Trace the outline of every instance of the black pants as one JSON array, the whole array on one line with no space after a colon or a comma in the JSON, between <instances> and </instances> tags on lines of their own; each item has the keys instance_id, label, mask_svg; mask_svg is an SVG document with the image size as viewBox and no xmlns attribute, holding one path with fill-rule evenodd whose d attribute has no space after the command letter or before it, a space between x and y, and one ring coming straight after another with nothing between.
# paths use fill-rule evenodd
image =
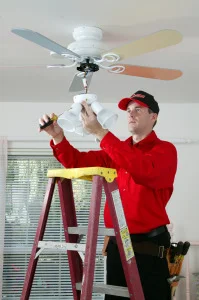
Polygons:
<instances>
[{"instance_id":1,"label":"black pants","mask_svg":"<svg viewBox=\"0 0 199 300\"><path fill-rule=\"evenodd\" d=\"M171 300L171 292L170 287L166 279L169 278L169 273L168 266L166 258L161 258L148 255L135 253L136 262L138 267L139 272L142 286L145 298L145 300ZM108 244L107 251L107 284L119 286L126 286L126 282L120 258L119 251L117 245L114 240L110 239ZM144 240L147 240L159 245L164 245L167 249L170 245L170 235L168 231L158 235L158 236L151 238L147 238L142 235L131 235L132 245L134 241L135 242L140 242ZM104 300L125 300L129 298L116 296L106 295Z\"/></svg>"}]
</instances>

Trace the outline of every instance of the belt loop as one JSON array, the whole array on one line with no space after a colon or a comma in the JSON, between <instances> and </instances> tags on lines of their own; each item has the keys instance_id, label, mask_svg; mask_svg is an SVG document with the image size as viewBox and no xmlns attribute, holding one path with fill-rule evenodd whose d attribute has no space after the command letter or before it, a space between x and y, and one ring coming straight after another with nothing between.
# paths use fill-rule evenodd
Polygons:
<instances>
[{"instance_id":1,"label":"belt loop","mask_svg":"<svg viewBox=\"0 0 199 300\"><path fill-rule=\"evenodd\" d=\"M164 246L159 246L159 250L158 255L159 258L163 258L164 256Z\"/></svg>"}]
</instances>

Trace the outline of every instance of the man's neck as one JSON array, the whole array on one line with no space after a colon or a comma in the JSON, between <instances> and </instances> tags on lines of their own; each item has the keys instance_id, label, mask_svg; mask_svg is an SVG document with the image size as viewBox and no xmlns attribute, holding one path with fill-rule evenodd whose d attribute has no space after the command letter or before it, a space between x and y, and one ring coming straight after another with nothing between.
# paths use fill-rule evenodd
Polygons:
<instances>
[{"instance_id":1,"label":"man's neck","mask_svg":"<svg viewBox=\"0 0 199 300\"><path fill-rule=\"evenodd\" d=\"M151 129L149 132L142 134L132 134L133 144L135 144L139 142L148 136L152 131Z\"/></svg>"}]
</instances>

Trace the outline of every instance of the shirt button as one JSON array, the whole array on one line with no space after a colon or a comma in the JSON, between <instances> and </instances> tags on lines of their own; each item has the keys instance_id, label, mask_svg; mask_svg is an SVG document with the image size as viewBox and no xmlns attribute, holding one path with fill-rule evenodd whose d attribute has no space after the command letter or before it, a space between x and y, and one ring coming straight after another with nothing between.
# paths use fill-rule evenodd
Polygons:
<instances>
[{"instance_id":1,"label":"shirt button","mask_svg":"<svg viewBox=\"0 0 199 300\"><path fill-rule=\"evenodd\" d=\"M123 191L126 191L126 189L123 189Z\"/></svg>"}]
</instances>

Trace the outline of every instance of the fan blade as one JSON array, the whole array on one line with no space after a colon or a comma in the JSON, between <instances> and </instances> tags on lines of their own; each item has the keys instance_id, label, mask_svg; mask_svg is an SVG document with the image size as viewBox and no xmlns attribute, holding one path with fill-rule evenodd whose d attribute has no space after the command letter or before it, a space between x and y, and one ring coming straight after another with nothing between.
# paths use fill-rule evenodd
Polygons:
<instances>
[{"instance_id":1,"label":"fan blade","mask_svg":"<svg viewBox=\"0 0 199 300\"><path fill-rule=\"evenodd\" d=\"M0 69L18 69L33 68L47 68L47 66L45 65L11 65L13 66L7 65L0 65Z\"/></svg>"},{"instance_id":2,"label":"fan blade","mask_svg":"<svg viewBox=\"0 0 199 300\"><path fill-rule=\"evenodd\" d=\"M48 65L45 67L50 68L64 68L67 66L64 64L54 64L52 65Z\"/></svg>"},{"instance_id":3,"label":"fan blade","mask_svg":"<svg viewBox=\"0 0 199 300\"><path fill-rule=\"evenodd\" d=\"M70 92L77 92L82 91L84 90L83 81L82 82L83 77L79 76L79 73L77 73L74 77L70 86L69 91ZM87 83L87 87L89 87L92 78L93 72L89 72L86 76Z\"/></svg>"},{"instance_id":4,"label":"fan blade","mask_svg":"<svg viewBox=\"0 0 199 300\"><path fill-rule=\"evenodd\" d=\"M179 43L182 39L182 35L178 31L172 30L162 30L160 31L152 34L138 40L122 46L117 48L111 49L111 53L112 52L119 55L121 61L121 59L125 59L129 57L137 56L142 54L154 51L163 48Z\"/></svg>"},{"instance_id":5,"label":"fan blade","mask_svg":"<svg viewBox=\"0 0 199 300\"><path fill-rule=\"evenodd\" d=\"M28 40L37 44L38 45L43 47L47 49L60 55L64 54L68 54L80 58L80 56L79 55L64 47L51 40L44 36L38 33L28 29L22 29L18 28L16 29L12 29L11 32Z\"/></svg>"},{"instance_id":6,"label":"fan blade","mask_svg":"<svg viewBox=\"0 0 199 300\"><path fill-rule=\"evenodd\" d=\"M121 65L125 67L125 69L124 71L120 73L116 73L116 74L120 74L134 76L147 78L163 80L173 80L182 76L182 72L179 70L169 69L157 68L138 66L129 65L125 64L123 64Z\"/></svg>"},{"instance_id":7,"label":"fan blade","mask_svg":"<svg viewBox=\"0 0 199 300\"><path fill-rule=\"evenodd\" d=\"M19 68L48 68L46 69L55 68L68 68L68 65L62 64L53 64L51 65L11 65L13 66L5 65L0 65L0 68L10 69L9 68L15 69L16 67L16 69Z\"/></svg>"}]
</instances>

